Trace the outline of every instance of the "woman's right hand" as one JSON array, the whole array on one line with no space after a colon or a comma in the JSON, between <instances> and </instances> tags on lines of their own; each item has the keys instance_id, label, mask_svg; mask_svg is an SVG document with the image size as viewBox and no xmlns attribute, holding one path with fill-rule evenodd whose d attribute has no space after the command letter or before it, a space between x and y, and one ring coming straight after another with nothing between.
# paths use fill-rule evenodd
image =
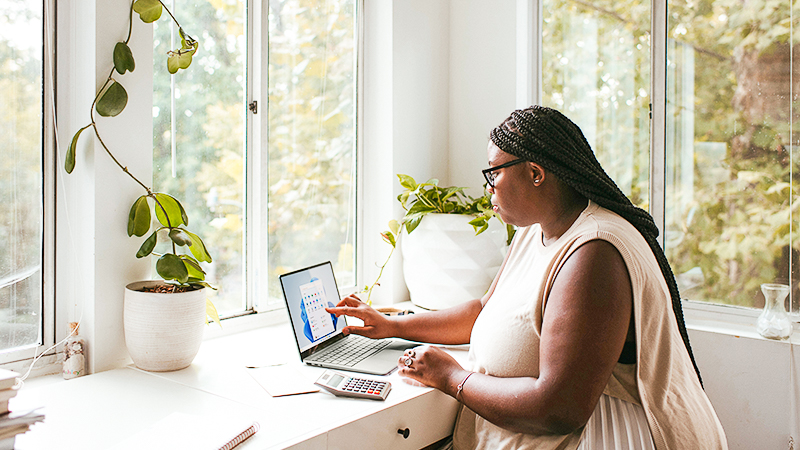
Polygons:
<instances>
[{"instance_id":1,"label":"woman's right hand","mask_svg":"<svg viewBox=\"0 0 800 450\"><path fill-rule=\"evenodd\" d=\"M357 295L351 294L339 302L336 307L325 309L330 313L334 314L338 317L342 315L355 317L363 321L363 326L356 326L348 325L343 330L344 335L356 334L375 339L390 337L394 337L397 335L394 329L395 323L388 317L384 315L360 300Z\"/></svg>"}]
</instances>

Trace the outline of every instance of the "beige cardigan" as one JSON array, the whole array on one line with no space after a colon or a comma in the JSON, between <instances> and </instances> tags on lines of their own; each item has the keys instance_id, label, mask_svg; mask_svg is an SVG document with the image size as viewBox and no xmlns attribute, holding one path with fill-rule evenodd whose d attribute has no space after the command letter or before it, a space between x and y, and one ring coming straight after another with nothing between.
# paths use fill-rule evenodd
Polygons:
<instances>
[{"instance_id":1,"label":"beige cardigan","mask_svg":"<svg viewBox=\"0 0 800 450\"><path fill-rule=\"evenodd\" d=\"M627 220L591 202L567 232L554 243L544 247L541 243L541 232L538 224L519 230L501 268L483 299L484 307L474 326L471 340L470 359L472 370L496 376L538 376L538 342L550 290L559 271L569 256L585 242L598 239L610 242L622 255L631 278L633 293L637 358L636 366L617 364L605 389L605 394L644 406L656 449L727 449L725 434L712 406L700 385L676 324L669 291L653 253L640 233ZM566 436L537 436L514 433L495 426L464 407L459 415L454 433L454 448L517 449L575 449L579 443L582 429Z\"/></svg>"}]
</instances>

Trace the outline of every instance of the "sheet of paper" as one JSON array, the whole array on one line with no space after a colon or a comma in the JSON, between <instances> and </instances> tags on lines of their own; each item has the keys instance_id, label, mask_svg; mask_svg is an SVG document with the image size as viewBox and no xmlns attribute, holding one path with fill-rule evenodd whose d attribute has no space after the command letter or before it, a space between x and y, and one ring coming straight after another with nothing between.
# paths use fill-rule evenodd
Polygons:
<instances>
[{"instance_id":1,"label":"sheet of paper","mask_svg":"<svg viewBox=\"0 0 800 450\"><path fill-rule=\"evenodd\" d=\"M292 395L315 392L319 392L319 389L298 370L295 367L287 365L276 366L248 369L248 373L273 397Z\"/></svg>"},{"instance_id":2,"label":"sheet of paper","mask_svg":"<svg viewBox=\"0 0 800 450\"><path fill-rule=\"evenodd\" d=\"M259 427L246 419L241 420L225 417L211 417L175 412L115 446L112 450L138 450L142 449L155 450L191 449L200 450L219 450L234 438L251 426Z\"/></svg>"}]
</instances>

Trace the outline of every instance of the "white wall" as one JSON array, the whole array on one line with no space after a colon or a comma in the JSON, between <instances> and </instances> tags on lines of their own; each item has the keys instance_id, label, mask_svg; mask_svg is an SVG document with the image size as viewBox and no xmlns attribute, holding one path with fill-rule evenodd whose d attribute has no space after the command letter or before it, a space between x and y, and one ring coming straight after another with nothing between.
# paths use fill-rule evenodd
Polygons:
<instances>
[{"instance_id":1,"label":"white wall","mask_svg":"<svg viewBox=\"0 0 800 450\"><path fill-rule=\"evenodd\" d=\"M726 433L731 450L776 449L788 449L789 436L794 436L795 448L800 441L798 431L800 380L800 342L791 343L767 340L756 335L753 327L743 326L739 333L707 326L694 325L688 321L690 341L703 378L705 390L715 408Z\"/></svg>"},{"instance_id":2,"label":"white wall","mask_svg":"<svg viewBox=\"0 0 800 450\"><path fill-rule=\"evenodd\" d=\"M402 217L403 210L395 199L401 190L396 174L409 174L420 182L433 177L441 178L447 175L449 55L449 0L411 0L399 2L368 2L365 8L364 95L363 195L365 207L361 247L364 260L362 280L370 285L391 248L381 241L380 233L388 229L388 221ZM380 305L408 299L408 292L402 280L402 256L396 251L381 279L381 287L374 291L372 300Z\"/></svg>"},{"instance_id":3,"label":"white wall","mask_svg":"<svg viewBox=\"0 0 800 450\"><path fill-rule=\"evenodd\" d=\"M453 0L451 4L450 49L449 128L450 139L448 172L449 184L469 187L471 195L481 195L484 182L481 170L487 167L487 148L489 132L507 118L515 108L515 86L516 66L515 47L516 0L482 1L463 1Z\"/></svg>"}]
</instances>

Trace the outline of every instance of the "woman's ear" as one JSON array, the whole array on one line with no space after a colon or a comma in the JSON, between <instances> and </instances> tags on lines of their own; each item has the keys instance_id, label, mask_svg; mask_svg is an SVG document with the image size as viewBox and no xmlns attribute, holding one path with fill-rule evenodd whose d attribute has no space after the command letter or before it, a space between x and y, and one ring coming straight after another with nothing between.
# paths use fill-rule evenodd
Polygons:
<instances>
[{"instance_id":1,"label":"woman's ear","mask_svg":"<svg viewBox=\"0 0 800 450\"><path fill-rule=\"evenodd\" d=\"M532 183L536 186L539 186L545 179L545 171L543 167L535 163L531 162L529 164Z\"/></svg>"}]
</instances>

